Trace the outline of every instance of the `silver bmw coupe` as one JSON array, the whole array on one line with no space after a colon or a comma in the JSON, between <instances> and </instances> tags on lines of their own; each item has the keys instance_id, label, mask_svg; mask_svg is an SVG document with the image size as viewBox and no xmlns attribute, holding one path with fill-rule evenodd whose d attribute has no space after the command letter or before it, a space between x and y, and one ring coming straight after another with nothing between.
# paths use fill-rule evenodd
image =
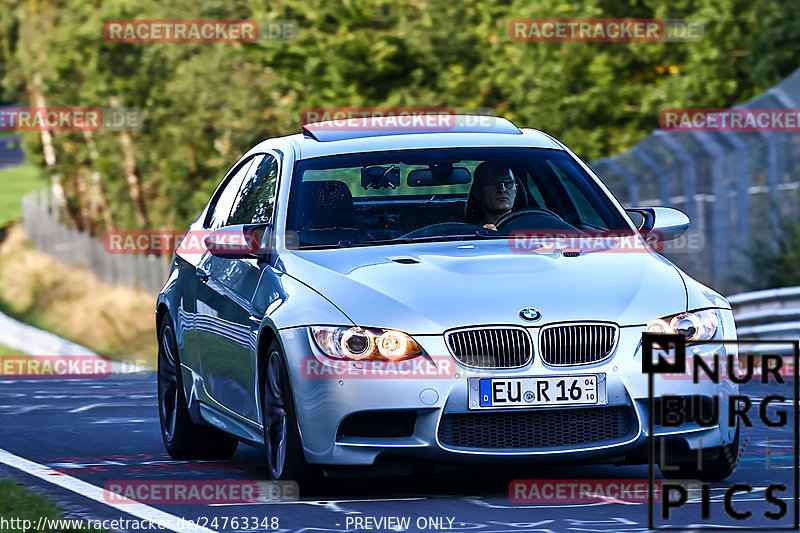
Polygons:
<instances>
[{"instance_id":1,"label":"silver bmw coupe","mask_svg":"<svg viewBox=\"0 0 800 533\"><path fill-rule=\"evenodd\" d=\"M307 478L321 472L402 470L429 463L533 464L537 462L639 464L646 462L649 423L648 378L642 371L642 332L681 334L695 352L733 349L706 341L736 338L732 312L725 298L689 277L652 247L682 234L690 223L682 212L667 208L624 209L591 168L560 142L540 131L519 128L503 118L443 115L405 124L401 117L378 117L306 124L301 134L267 140L252 148L231 168L176 250L168 280L157 298L159 408L163 440L170 455L181 459L231 457L240 441L264 449L269 476L275 480ZM722 399L718 425L701 425L691 421L667 428L654 413L654 436L667 443L663 456L681 476L721 479L732 473L723 447L738 447L739 429L727 423L726 398L738 392L735 383L655 378L657 393ZM688 459L702 447L704 463Z\"/></svg>"}]
</instances>

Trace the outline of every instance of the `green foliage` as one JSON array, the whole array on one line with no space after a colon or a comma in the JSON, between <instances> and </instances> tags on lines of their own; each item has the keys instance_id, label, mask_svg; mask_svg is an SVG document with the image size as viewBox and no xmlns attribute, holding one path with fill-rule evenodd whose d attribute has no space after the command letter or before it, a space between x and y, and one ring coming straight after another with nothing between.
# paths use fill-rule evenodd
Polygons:
<instances>
[{"instance_id":1,"label":"green foliage","mask_svg":"<svg viewBox=\"0 0 800 533\"><path fill-rule=\"evenodd\" d=\"M158 2L154 0L54 0L48 1L0 0L0 69L3 99L29 103L35 74L41 75L48 105L110 107L112 101L144 111L144 127L131 135L149 227L182 227L196 215L226 170L254 143L265 138L299 132L301 111L309 106L430 106L464 109L489 108L523 126L542 129L563 140L587 160L615 154L637 143L657 126L660 110L673 107L727 107L748 99L774 85L798 66L796 50L800 44L800 13L794 0L673 0L588 0L579 3L548 0L485 0L478 2L444 2L429 0L225 0ZM701 42L647 43L513 42L507 32L513 18L631 17L700 19L706 28ZM129 18L166 19L191 18L297 20L301 33L295 41L242 44L123 44L106 42L102 32L105 20ZM45 173L61 175L74 218L82 201L77 176L87 169L98 170L115 224L121 228L137 227L129 187L125 180L120 133L95 132L99 158L93 161L82 133L55 133L57 165ZM43 167L40 138L33 133L24 135L29 161ZM103 231L103 219L97 216L92 229Z\"/></svg>"},{"instance_id":2,"label":"green foliage","mask_svg":"<svg viewBox=\"0 0 800 533\"><path fill-rule=\"evenodd\" d=\"M12 533L30 531L34 529L42 517L46 518L49 522L43 522L44 527L38 531L45 533L53 533L57 530L53 521L61 519L63 510L59 505L44 497L17 484L12 480L8 478L0 480L0 518L12 527L5 528L1 531ZM79 531L95 533L100 531L83 523L81 528L74 521L67 526L58 527L57 531L64 533L71 533ZM24 530L21 525L23 520L29 521L34 527Z\"/></svg>"},{"instance_id":3,"label":"green foliage","mask_svg":"<svg viewBox=\"0 0 800 533\"><path fill-rule=\"evenodd\" d=\"M26 194L44 188L47 184L38 177L39 170L31 165L27 164L19 166L0 170L0 205L0 228L8 223L21 217L21 200Z\"/></svg>"},{"instance_id":4,"label":"green foliage","mask_svg":"<svg viewBox=\"0 0 800 533\"><path fill-rule=\"evenodd\" d=\"M767 239L762 237L753 239L745 253L752 267L753 277L746 279L736 279L749 290L755 290L795 286L800 285L800 225L795 218L783 218L772 232L772 237Z\"/></svg>"}]
</instances>

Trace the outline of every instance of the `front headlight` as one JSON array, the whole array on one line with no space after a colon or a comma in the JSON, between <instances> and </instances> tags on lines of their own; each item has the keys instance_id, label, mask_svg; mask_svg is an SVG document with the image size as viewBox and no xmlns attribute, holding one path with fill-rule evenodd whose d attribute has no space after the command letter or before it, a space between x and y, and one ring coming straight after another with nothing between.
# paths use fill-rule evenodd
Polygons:
<instances>
[{"instance_id":1,"label":"front headlight","mask_svg":"<svg viewBox=\"0 0 800 533\"><path fill-rule=\"evenodd\" d=\"M672 334L680 334L686 338L687 343L711 340L714 336L720 326L721 321L718 311L713 309L688 312L652 320L647 326L645 331L649 333Z\"/></svg>"},{"instance_id":2,"label":"front headlight","mask_svg":"<svg viewBox=\"0 0 800 533\"><path fill-rule=\"evenodd\" d=\"M397 361L422 355L422 348L407 334L396 330L373 328L318 326L311 326L310 331L319 349L327 356L336 359L361 360L365 359Z\"/></svg>"}]
</instances>

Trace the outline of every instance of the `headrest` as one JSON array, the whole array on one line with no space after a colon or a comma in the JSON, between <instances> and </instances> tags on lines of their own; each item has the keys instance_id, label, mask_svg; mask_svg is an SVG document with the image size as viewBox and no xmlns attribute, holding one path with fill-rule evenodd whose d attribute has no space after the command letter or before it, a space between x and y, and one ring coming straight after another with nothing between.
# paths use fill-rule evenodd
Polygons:
<instances>
[{"instance_id":1,"label":"headrest","mask_svg":"<svg viewBox=\"0 0 800 533\"><path fill-rule=\"evenodd\" d=\"M301 186L299 219L301 227L313 228L348 227L351 223L353 208L353 201L350 190L346 184L340 181L330 180L326 181L311 181L303 182Z\"/></svg>"}]
</instances>

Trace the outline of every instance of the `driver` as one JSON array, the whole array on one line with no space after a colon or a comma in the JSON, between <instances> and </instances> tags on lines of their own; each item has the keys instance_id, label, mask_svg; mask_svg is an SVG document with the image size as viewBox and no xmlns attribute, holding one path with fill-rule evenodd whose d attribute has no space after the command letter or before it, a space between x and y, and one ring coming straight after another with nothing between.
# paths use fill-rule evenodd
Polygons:
<instances>
[{"instance_id":1,"label":"driver","mask_svg":"<svg viewBox=\"0 0 800 533\"><path fill-rule=\"evenodd\" d=\"M487 229L497 231L496 222L502 217L512 211L517 193L517 183L511 168L500 163L492 162L481 162L474 171L474 182L470 192L470 199L474 205L469 222L475 223Z\"/></svg>"}]
</instances>

